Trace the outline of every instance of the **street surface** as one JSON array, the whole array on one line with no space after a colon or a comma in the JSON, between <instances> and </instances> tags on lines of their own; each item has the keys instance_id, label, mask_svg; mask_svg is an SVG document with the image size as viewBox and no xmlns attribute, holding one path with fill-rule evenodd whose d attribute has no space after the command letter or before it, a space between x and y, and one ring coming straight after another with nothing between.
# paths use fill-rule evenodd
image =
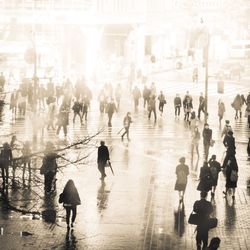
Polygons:
<instances>
[{"instance_id":1,"label":"street surface","mask_svg":"<svg viewBox=\"0 0 250 250\"><path fill-rule=\"evenodd\" d=\"M43 216L24 214L7 210L4 202L0 202L0 225L2 229L0 237L0 249L88 249L92 250L147 249L177 250L196 249L195 238L195 226L189 225L187 221L194 202L199 198L199 193L196 189L198 182L198 173L194 171L190 173L183 206L179 206L178 193L174 190L175 178L175 168L181 156L185 156L190 169L190 131L183 119L183 109L179 119L174 117L173 98L177 92L183 97L188 89L194 100L194 107L197 112L199 94L204 91L204 82L192 83L180 72L152 75L149 81L155 81L157 86L157 94L162 89L167 98L167 103L162 117L158 112L157 122L148 119L147 111L143 109L141 99L138 111L134 111L132 99L127 92L125 87L119 112L114 114L112 128L107 128L107 115L100 116L96 96L92 102L87 122L81 126L78 119L73 126L71 113L69 131L66 141L61 133L58 138L52 130L46 131L42 141L39 136L35 151L42 149L47 140L53 141L58 147L62 147L95 133L104 127L103 132L93 139L84 152L80 152L81 155L90 154L84 164L70 164L57 173L57 192L48 196L44 196L43 185L43 178L39 173L39 163L32 174L37 178L32 181L31 187L21 185L16 189L9 189L9 199L12 205L23 210L40 212ZM239 167L239 179L235 202L230 197L226 202L222 193L226 181L221 173L219 179L214 202L214 214L219 220L218 228L209 231L209 239L216 235L221 238L221 249L234 250L240 250L250 249L250 190L246 188L246 183L250 175L250 162L247 157L246 147L250 132L247 126L246 118L234 120L234 112L230 104L237 93L247 95L250 90L249 83L226 82L224 94L217 94L217 83L214 79L209 84L209 94L208 107L209 117L208 122L213 131L214 147L210 149L210 156L215 153L220 162L224 152L217 114L217 103L219 98L224 99L226 106L225 119L229 119L233 128L237 150L236 156ZM58 197L68 179L74 180L82 201L82 205L78 206L78 212L74 229L67 234L64 209L58 202ZM26 120L13 120L7 105L1 123L1 142L10 141L10 136L4 136L15 132L20 141L32 140L31 124L28 111ZM100 175L97 168L96 159L97 153L96 148L102 138L110 150L115 176L106 168L107 177L103 183L99 180ZM133 121L130 131L130 143L124 138L123 143L118 132L122 127L123 118L127 111L131 111ZM73 148L64 156L73 161L79 153L77 148ZM199 170L203 161L201 140L199 149L201 157L195 160ZM199 124L200 132L203 127L203 115ZM32 234L26 236L25 232Z\"/></svg>"}]
</instances>

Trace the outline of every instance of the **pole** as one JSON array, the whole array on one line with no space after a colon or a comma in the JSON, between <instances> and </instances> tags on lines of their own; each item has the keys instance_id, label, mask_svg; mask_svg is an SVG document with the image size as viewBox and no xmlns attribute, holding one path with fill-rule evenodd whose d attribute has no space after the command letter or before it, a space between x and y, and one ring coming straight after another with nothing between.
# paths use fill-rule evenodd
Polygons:
<instances>
[{"instance_id":1,"label":"pole","mask_svg":"<svg viewBox=\"0 0 250 250\"><path fill-rule=\"evenodd\" d=\"M209 55L209 44L210 40L208 30L207 33L207 41L206 45L204 49L205 51L204 50L204 55L205 59L204 57L205 69L205 114L204 119L205 117L205 123L207 123L208 117L208 71Z\"/></svg>"}]
</instances>

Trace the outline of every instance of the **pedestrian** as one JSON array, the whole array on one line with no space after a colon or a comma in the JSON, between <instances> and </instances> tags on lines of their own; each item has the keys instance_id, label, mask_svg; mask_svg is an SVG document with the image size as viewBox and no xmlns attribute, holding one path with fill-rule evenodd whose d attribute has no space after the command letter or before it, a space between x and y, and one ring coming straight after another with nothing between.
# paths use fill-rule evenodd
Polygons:
<instances>
[{"instance_id":1,"label":"pedestrian","mask_svg":"<svg viewBox=\"0 0 250 250\"><path fill-rule=\"evenodd\" d=\"M191 132L192 133L197 126L197 122L198 122L195 111L193 111L192 110L191 115L189 123L189 127Z\"/></svg>"},{"instance_id":2,"label":"pedestrian","mask_svg":"<svg viewBox=\"0 0 250 250\"><path fill-rule=\"evenodd\" d=\"M205 161L207 161L209 153L209 149L212 144L212 131L209 127L209 125L210 124L206 123L204 125L203 134L202 132L203 138L204 153L204 157Z\"/></svg>"},{"instance_id":3,"label":"pedestrian","mask_svg":"<svg viewBox=\"0 0 250 250\"><path fill-rule=\"evenodd\" d=\"M183 101L183 106L185 115L184 118L185 121L189 121L189 117L191 112L193 108L192 99L189 95L186 95Z\"/></svg>"},{"instance_id":4,"label":"pedestrian","mask_svg":"<svg viewBox=\"0 0 250 250\"><path fill-rule=\"evenodd\" d=\"M81 125L82 123L82 119L81 112L83 107L82 106L82 105L78 99L74 102L72 109L74 113L73 119L73 123L75 123L76 116L78 116L80 119Z\"/></svg>"},{"instance_id":5,"label":"pedestrian","mask_svg":"<svg viewBox=\"0 0 250 250\"><path fill-rule=\"evenodd\" d=\"M127 136L128 141L130 141L129 135L129 131L130 125L132 122L131 113L129 112L128 111L125 117L124 116L123 124L125 131L122 135L121 137L122 141L124 137L126 134Z\"/></svg>"},{"instance_id":6,"label":"pedestrian","mask_svg":"<svg viewBox=\"0 0 250 250\"><path fill-rule=\"evenodd\" d=\"M69 107L65 100L64 100L59 110L58 119L57 124L58 126L56 134L59 135L61 128L63 128L65 138L67 135L67 127L69 123Z\"/></svg>"},{"instance_id":7,"label":"pedestrian","mask_svg":"<svg viewBox=\"0 0 250 250\"><path fill-rule=\"evenodd\" d=\"M237 187L238 175L238 165L235 156L230 156L227 162L225 169L226 178L225 191L223 191L224 196L225 194L224 198L227 198L227 196L229 189L232 189L232 198L234 201L235 197L235 188Z\"/></svg>"},{"instance_id":8,"label":"pedestrian","mask_svg":"<svg viewBox=\"0 0 250 250\"><path fill-rule=\"evenodd\" d=\"M223 141L226 135L227 135L229 131L232 131L232 126L231 128L230 122L231 121L227 120L226 119L224 127L222 131L221 136L223 139Z\"/></svg>"},{"instance_id":9,"label":"pedestrian","mask_svg":"<svg viewBox=\"0 0 250 250\"><path fill-rule=\"evenodd\" d=\"M31 149L29 141L26 141L23 146L22 153L23 167L23 171L22 178L24 181L25 177L25 171L27 166L28 166L29 178L29 182L31 179Z\"/></svg>"},{"instance_id":10,"label":"pedestrian","mask_svg":"<svg viewBox=\"0 0 250 250\"><path fill-rule=\"evenodd\" d=\"M87 95L85 95L83 99L82 108L82 122L84 117L85 123L87 120L88 114L88 110L90 105L90 101Z\"/></svg>"},{"instance_id":11,"label":"pedestrian","mask_svg":"<svg viewBox=\"0 0 250 250\"><path fill-rule=\"evenodd\" d=\"M45 149L45 153L43 159L42 167L40 169L40 174L44 175L44 190L48 193L52 191L52 185L54 182L54 189L53 189L55 192L55 183L56 179L55 178L58 166L57 167L57 162L56 160L59 156L55 153L55 148L53 143L49 142L48 142Z\"/></svg>"},{"instance_id":12,"label":"pedestrian","mask_svg":"<svg viewBox=\"0 0 250 250\"><path fill-rule=\"evenodd\" d=\"M196 66L193 70L192 78L193 82L196 82L197 84L198 80L198 67Z\"/></svg>"},{"instance_id":13,"label":"pedestrian","mask_svg":"<svg viewBox=\"0 0 250 250\"><path fill-rule=\"evenodd\" d=\"M150 97L150 89L146 87L148 86L144 85L143 94L143 100L144 98L143 106L145 110L146 104L148 108L148 105Z\"/></svg>"},{"instance_id":14,"label":"pedestrian","mask_svg":"<svg viewBox=\"0 0 250 250\"><path fill-rule=\"evenodd\" d=\"M163 113L164 105L167 103L166 100L165 96L162 91L160 91L160 95L158 96L159 104L159 110L162 116Z\"/></svg>"},{"instance_id":15,"label":"pedestrian","mask_svg":"<svg viewBox=\"0 0 250 250\"><path fill-rule=\"evenodd\" d=\"M208 242L209 223L208 223L210 216L211 215L213 211L213 208L212 203L206 200L207 194L207 192L203 191L200 194L200 198L202 199L195 201L195 202L193 206L193 210L198 216L200 220L196 230L197 232L196 236L196 240L197 250L206 249Z\"/></svg>"},{"instance_id":16,"label":"pedestrian","mask_svg":"<svg viewBox=\"0 0 250 250\"><path fill-rule=\"evenodd\" d=\"M194 130L191 135L192 135L191 146L191 162L193 166L193 162L194 150L195 148L198 157L199 159L199 148L200 134L198 126L196 126Z\"/></svg>"},{"instance_id":17,"label":"pedestrian","mask_svg":"<svg viewBox=\"0 0 250 250\"><path fill-rule=\"evenodd\" d=\"M51 127L53 131L54 129L55 131L54 122L56 115L57 111L56 98L53 97L53 101L49 103L48 108L47 123L47 129L48 131Z\"/></svg>"},{"instance_id":18,"label":"pedestrian","mask_svg":"<svg viewBox=\"0 0 250 250\"><path fill-rule=\"evenodd\" d=\"M209 161L208 163L210 168L210 171L212 179L212 187L211 196L212 198L215 196L215 192L217 185L218 181L218 177L220 170L221 172L221 167L220 163L216 160L216 155L212 155L212 156Z\"/></svg>"},{"instance_id":19,"label":"pedestrian","mask_svg":"<svg viewBox=\"0 0 250 250\"><path fill-rule=\"evenodd\" d=\"M149 111L148 118L149 119L151 118L151 114L153 111L154 115L154 119L155 123L157 121L156 108L156 96L154 95L152 96L151 96L149 100L148 111Z\"/></svg>"},{"instance_id":20,"label":"pedestrian","mask_svg":"<svg viewBox=\"0 0 250 250\"><path fill-rule=\"evenodd\" d=\"M220 243L221 241L219 237L213 237L210 242L209 245L205 250L216 250L220 247Z\"/></svg>"},{"instance_id":21,"label":"pedestrian","mask_svg":"<svg viewBox=\"0 0 250 250\"><path fill-rule=\"evenodd\" d=\"M105 169L105 165L106 167L107 161L109 161L110 160L108 147L106 146L104 141L102 141L101 140L100 145L98 148L98 158L97 156L98 169L100 171L101 175L100 181L101 180L103 181L106 176Z\"/></svg>"},{"instance_id":22,"label":"pedestrian","mask_svg":"<svg viewBox=\"0 0 250 250\"><path fill-rule=\"evenodd\" d=\"M120 83L116 86L115 91L115 97L117 105L117 109L119 110L120 106L120 102L122 94L122 88Z\"/></svg>"},{"instance_id":23,"label":"pedestrian","mask_svg":"<svg viewBox=\"0 0 250 250\"><path fill-rule=\"evenodd\" d=\"M15 178L16 168L18 167L21 160L17 158L21 157L21 147L20 142L19 144L16 136L17 135L13 135L10 142L10 147L12 151L12 164L11 162L12 168L12 179L14 183Z\"/></svg>"},{"instance_id":24,"label":"pedestrian","mask_svg":"<svg viewBox=\"0 0 250 250\"><path fill-rule=\"evenodd\" d=\"M231 105L235 110L235 119L238 119L239 118L238 114L240 111L240 118L242 117L242 113L241 108L243 104L242 105L242 100L240 95L238 94L237 94L232 104Z\"/></svg>"},{"instance_id":25,"label":"pedestrian","mask_svg":"<svg viewBox=\"0 0 250 250\"><path fill-rule=\"evenodd\" d=\"M204 99L203 94L201 91L199 99L198 114L198 119L200 119L201 112L203 112L204 115L205 111L205 97Z\"/></svg>"},{"instance_id":26,"label":"pedestrian","mask_svg":"<svg viewBox=\"0 0 250 250\"><path fill-rule=\"evenodd\" d=\"M112 127L112 119L114 112L117 112L117 109L113 98L112 97L110 101L107 105L106 108L106 112L108 115L108 126L111 127Z\"/></svg>"},{"instance_id":27,"label":"pedestrian","mask_svg":"<svg viewBox=\"0 0 250 250\"><path fill-rule=\"evenodd\" d=\"M59 199L59 203L63 203L63 207L65 208L66 212L66 218L67 228L69 231L70 226L73 227L74 227L74 223L76 218L77 212L77 205L81 205L81 202L77 188L76 188L74 183L73 180L69 179L64 188L62 193L60 195ZM70 223L71 211L72 212L71 225Z\"/></svg>"},{"instance_id":28,"label":"pedestrian","mask_svg":"<svg viewBox=\"0 0 250 250\"><path fill-rule=\"evenodd\" d=\"M12 160L12 151L10 146L9 143L5 142L3 145L3 147L0 154L0 166L2 174L3 186L4 188L6 184L7 186L8 184L9 172L9 168L11 164Z\"/></svg>"},{"instance_id":29,"label":"pedestrian","mask_svg":"<svg viewBox=\"0 0 250 250\"><path fill-rule=\"evenodd\" d=\"M224 159L223 165L223 169L225 167L228 161L228 160L231 156L235 156L236 152L235 139L233 135L233 131L229 131L225 137L224 138L223 143L226 148L226 155Z\"/></svg>"},{"instance_id":30,"label":"pedestrian","mask_svg":"<svg viewBox=\"0 0 250 250\"><path fill-rule=\"evenodd\" d=\"M141 97L141 93L138 87L136 85L135 88L134 88L132 93L134 101L134 107L135 111L138 110L139 100Z\"/></svg>"},{"instance_id":31,"label":"pedestrian","mask_svg":"<svg viewBox=\"0 0 250 250\"><path fill-rule=\"evenodd\" d=\"M223 119L225 111L227 111L225 109L225 105L223 101L221 100L219 100L218 103L218 110L219 124L221 127L221 120Z\"/></svg>"},{"instance_id":32,"label":"pedestrian","mask_svg":"<svg viewBox=\"0 0 250 250\"><path fill-rule=\"evenodd\" d=\"M179 160L180 165L177 165L176 170L175 172L177 177L175 185L175 191L176 189L179 193L179 201L180 203L183 202L185 192L187 184L187 177L189 174L189 168L185 163L185 157L181 157Z\"/></svg>"},{"instance_id":33,"label":"pedestrian","mask_svg":"<svg viewBox=\"0 0 250 250\"><path fill-rule=\"evenodd\" d=\"M15 90L14 90L11 95L10 100L10 110L12 111L12 115L13 113L15 118L16 118L17 105L18 97L18 92Z\"/></svg>"},{"instance_id":34,"label":"pedestrian","mask_svg":"<svg viewBox=\"0 0 250 250\"><path fill-rule=\"evenodd\" d=\"M154 82L153 81L150 87L150 97L155 96L156 98L156 86Z\"/></svg>"},{"instance_id":35,"label":"pedestrian","mask_svg":"<svg viewBox=\"0 0 250 250\"><path fill-rule=\"evenodd\" d=\"M180 114L180 109L182 105L181 99L179 95L180 94L176 94L176 97L174 99L175 115L176 116L178 116L179 118Z\"/></svg>"},{"instance_id":36,"label":"pedestrian","mask_svg":"<svg viewBox=\"0 0 250 250\"><path fill-rule=\"evenodd\" d=\"M210 169L207 162L204 162L203 165L200 170L199 181L199 183L197 187L197 190L202 191L209 192L212 188L212 178L211 174Z\"/></svg>"}]
</instances>

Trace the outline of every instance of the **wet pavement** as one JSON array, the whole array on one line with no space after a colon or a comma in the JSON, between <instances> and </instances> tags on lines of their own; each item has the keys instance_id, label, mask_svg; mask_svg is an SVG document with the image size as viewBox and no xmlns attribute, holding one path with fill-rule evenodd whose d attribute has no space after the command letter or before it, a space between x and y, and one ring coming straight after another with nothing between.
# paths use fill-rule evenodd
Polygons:
<instances>
[{"instance_id":1,"label":"wet pavement","mask_svg":"<svg viewBox=\"0 0 250 250\"><path fill-rule=\"evenodd\" d=\"M183 113L180 119L175 118L173 112L173 96L178 92L183 96L188 89L193 96L195 105L198 100L198 96L204 87L202 83L195 84L182 81L174 84L163 74L154 77L156 81L167 94L167 104L162 117L158 114L158 119L156 123L152 120L148 120L147 113L141 106L137 112L133 112L133 104L129 103L125 95L122 101L121 110L114 116L112 129L107 127L107 117L99 115L97 101L93 100L87 123L82 126L77 121L74 126L70 121L68 138L64 140L63 135L55 136L53 131L45 131L45 135L42 141L39 135L36 147L37 152L42 149L47 140L52 140L60 148L95 133L100 129L105 129L102 133L92 139L88 145L76 147L65 151L65 157L72 162L87 155L87 160L82 161L78 164L73 164L60 160L59 164L61 168L57 175L57 189L55 193L45 196L43 189L43 177L38 173L41 162L39 158L33 161L32 181L23 183L21 178L17 178L16 188L10 187L8 191L8 197L12 205L16 208L24 211L37 212L37 215L25 214L8 210L1 200L0 223L0 249L101 249L105 250L132 249L195 249L195 227L187 223L188 217L191 212L194 201L200 197L196 189L198 182L197 172L192 171L189 177L183 206L179 206L178 193L174 191L175 177L175 168L181 156L185 156L190 167L190 130L183 120ZM230 103L235 95L235 90L247 94L249 90L248 86L229 83L225 86L225 94L219 96L216 92L216 83L211 82L209 86L209 121L215 141L215 146L210 150L210 154L216 153L220 161L224 151L217 119L217 104L218 98L223 98L226 103L226 118L230 119L235 133L239 168L239 179L235 202L229 197L227 201L223 198L222 192L226 183L221 173L213 203L215 210L214 214L219 220L218 227L210 231L209 238L218 235L221 239L221 249L230 249L234 250L250 248L250 240L248 236L250 232L250 191L246 187L246 182L250 174L250 162L247 158L246 149L246 143L250 134L245 118L235 121ZM58 202L58 196L61 192L66 182L70 177L74 180L82 201L82 205L78 206L78 213L74 229L67 232L65 220L65 212L62 206ZM16 132L18 138L22 141L27 139L31 140L31 125L27 115L27 120L12 120L8 110L6 108L1 127L1 135ZM106 168L107 176L104 182L100 182L96 164L96 148L101 138L109 145L115 176ZM121 130L123 117L128 110L132 110L131 142L121 141L118 131ZM199 168L202 164L202 157L194 159ZM11 139L2 135L2 141ZM200 155L202 155L202 143L200 143ZM20 170L16 176L22 176ZM204 126L201 120L200 129Z\"/></svg>"}]
</instances>

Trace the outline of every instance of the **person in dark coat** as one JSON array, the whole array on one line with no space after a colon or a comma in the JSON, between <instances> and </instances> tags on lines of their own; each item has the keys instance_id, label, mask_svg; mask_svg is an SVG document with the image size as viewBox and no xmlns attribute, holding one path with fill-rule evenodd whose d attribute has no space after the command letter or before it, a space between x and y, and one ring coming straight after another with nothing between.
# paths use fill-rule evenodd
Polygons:
<instances>
[{"instance_id":1,"label":"person in dark coat","mask_svg":"<svg viewBox=\"0 0 250 250\"><path fill-rule=\"evenodd\" d=\"M207 194L207 192L202 191L200 195L201 199L196 201L195 202L193 206L193 211L198 214L199 218L200 218L200 222L197 226L197 230L196 239L197 250L206 249L206 248L208 244L208 235L209 229L208 222L209 218L213 211L213 208L212 203L206 200Z\"/></svg>"},{"instance_id":2,"label":"person in dark coat","mask_svg":"<svg viewBox=\"0 0 250 250\"><path fill-rule=\"evenodd\" d=\"M176 94L176 98L175 96L174 101L175 113L176 114L174 115L179 117L180 115L180 109L182 105L182 102L180 97L179 94Z\"/></svg>"},{"instance_id":3,"label":"person in dark coat","mask_svg":"<svg viewBox=\"0 0 250 250\"><path fill-rule=\"evenodd\" d=\"M198 119L200 119L201 111L204 113L205 113L205 99L203 95L203 93L201 93L199 99L198 115L198 117L197 115Z\"/></svg>"},{"instance_id":4,"label":"person in dark coat","mask_svg":"<svg viewBox=\"0 0 250 250\"><path fill-rule=\"evenodd\" d=\"M149 119L151 118L151 114L153 111L154 115L154 119L155 123L157 121L156 108L156 96L154 95L150 97L149 101L148 110L149 110L148 119Z\"/></svg>"},{"instance_id":5,"label":"person in dark coat","mask_svg":"<svg viewBox=\"0 0 250 250\"><path fill-rule=\"evenodd\" d=\"M108 126L111 127L112 127L112 119L114 112L117 112L117 110L113 97L110 102L107 104L106 108L106 112L108 115Z\"/></svg>"},{"instance_id":6,"label":"person in dark coat","mask_svg":"<svg viewBox=\"0 0 250 250\"><path fill-rule=\"evenodd\" d=\"M176 166L176 172L175 172L177 177L175 185L175 190L179 191L179 199L180 203L184 201L183 200L186 188L187 182L187 177L189 174L189 168L185 163L185 157L181 157L179 160L180 164Z\"/></svg>"},{"instance_id":7,"label":"person in dark coat","mask_svg":"<svg viewBox=\"0 0 250 250\"><path fill-rule=\"evenodd\" d=\"M212 155L212 156L208 163L209 163L210 171L212 179L212 187L211 196L214 197L216 188L217 186L219 172L221 171L221 167L220 163L216 160L216 155Z\"/></svg>"},{"instance_id":8,"label":"person in dark coat","mask_svg":"<svg viewBox=\"0 0 250 250\"><path fill-rule=\"evenodd\" d=\"M241 97L239 94L237 94L232 104L232 106L235 110L235 119L238 119L239 118L238 113L239 111L240 113L240 119L242 114L241 109L242 105L243 105Z\"/></svg>"},{"instance_id":9,"label":"person in dark coat","mask_svg":"<svg viewBox=\"0 0 250 250\"><path fill-rule=\"evenodd\" d=\"M219 237L213 237L210 242L209 245L205 250L217 250L219 248L220 244L221 241Z\"/></svg>"},{"instance_id":10,"label":"person in dark coat","mask_svg":"<svg viewBox=\"0 0 250 250\"><path fill-rule=\"evenodd\" d=\"M225 198L227 198L228 190L231 189L232 189L232 198L234 201L235 197L235 189L237 186L237 181L238 177L236 177L235 176L233 180L232 174L233 176L232 172L234 171L234 173L238 176L238 165L235 156L230 156L227 163L225 172L226 174L226 178L225 191L223 191L223 193L225 196Z\"/></svg>"},{"instance_id":11,"label":"person in dark coat","mask_svg":"<svg viewBox=\"0 0 250 250\"><path fill-rule=\"evenodd\" d=\"M165 96L162 91L160 91L160 95L158 96L159 104L159 111L161 112L161 116L163 113L164 105L166 104L166 100Z\"/></svg>"},{"instance_id":12,"label":"person in dark coat","mask_svg":"<svg viewBox=\"0 0 250 250\"><path fill-rule=\"evenodd\" d=\"M43 161L42 166L40 170L40 174L44 175L44 190L48 193L52 191L52 186L54 180L55 182L55 178L57 170L57 164L56 160L59 156L54 152L55 148L53 144L54 143L48 142L45 149L45 154L43 158ZM55 187L54 185L54 189L55 191Z\"/></svg>"},{"instance_id":13,"label":"person in dark coat","mask_svg":"<svg viewBox=\"0 0 250 250\"><path fill-rule=\"evenodd\" d=\"M230 156L235 156L236 152L235 142L235 138L233 136L233 131L228 131L228 132L224 138L223 143L226 148L226 154L223 164L223 168L225 167L227 163Z\"/></svg>"},{"instance_id":14,"label":"person in dark coat","mask_svg":"<svg viewBox=\"0 0 250 250\"><path fill-rule=\"evenodd\" d=\"M71 213L72 211L71 226L73 228L77 213L77 205L80 205L81 203L77 188L76 188L74 183L73 180L69 179L64 188L63 192L60 196L59 201L59 203L62 203L63 201L63 205L66 210L66 217L67 229L71 228L70 227L70 219Z\"/></svg>"},{"instance_id":15,"label":"person in dark coat","mask_svg":"<svg viewBox=\"0 0 250 250\"><path fill-rule=\"evenodd\" d=\"M73 119L73 123L75 123L75 120L76 116L79 116L81 124L82 124L82 118L81 113L82 109L82 105L79 100L76 100L73 105L72 109L74 113Z\"/></svg>"},{"instance_id":16,"label":"person in dark coat","mask_svg":"<svg viewBox=\"0 0 250 250\"><path fill-rule=\"evenodd\" d=\"M198 186L197 185L197 190L202 191L208 192L209 191L212 189L212 178L211 174L210 169L207 162L204 162L203 165L200 170L199 181L200 179Z\"/></svg>"},{"instance_id":17,"label":"person in dark coat","mask_svg":"<svg viewBox=\"0 0 250 250\"><path fill-rule=\"evenodd\" d=\"M104 141L101 141L100 144L101 146L98 147L98 155L97 159L98 167L99 172L100 170L101 176L100 180L104 180L104 179L106 176L105 171L105 167L107 163L107 161L109 161L110 160L108 147L106 146Z\"/></svg>"},{"instance_id":18,"label":"person in dark coat","mask_svg":"<svg viewBox=\"0 0 250 250\"><path fill-rule=\"evenodd\" d=\"M209 153L209 149L211 144L212 136L212 131L209 127L209 124L205 123L207 124L204 124L204 127L202 135L203 135L203 141L205 161L207 161Z\"/></svg>"},{"instance_id":19,"label":"person in dark coat","mask_svg":"<svg viewBox=\"0 0 250 250\"><path fill-rule=\"evenodd\" d=\"M5 184L8 184L9 172L9 168L12 161L12 151L10 146L9 143L5 142L3 145L3 149L1 150L0 157L0 166L2 173L3 187L5 187Z\"/></svg>"},{"instance_id":20,"label":"person in dark coat","mask_svg":"<svg viewBox=\"0 0 250 250\"><path fill-rule=\"evenodd\" d=\"M191 112L193 108L192 99L192 97L188 95L186 95L183 101L183 106L185 114L184 119L185 121L189 121L189 117Z\"/></svg>"},{"instance_id":21,"label":"person in dark coat","mask_svg":"<svg viewBox=\"0 0 250 250\"><path fill-rule=\"evenodd\" d=\"M58 118L58 123L57 134L58 136L62 127L63 129L65 138L67 135L67 127L69 123L69 108L68 104L64 101L61 106L59 111Z\"/></svg>"}]
</instances>

